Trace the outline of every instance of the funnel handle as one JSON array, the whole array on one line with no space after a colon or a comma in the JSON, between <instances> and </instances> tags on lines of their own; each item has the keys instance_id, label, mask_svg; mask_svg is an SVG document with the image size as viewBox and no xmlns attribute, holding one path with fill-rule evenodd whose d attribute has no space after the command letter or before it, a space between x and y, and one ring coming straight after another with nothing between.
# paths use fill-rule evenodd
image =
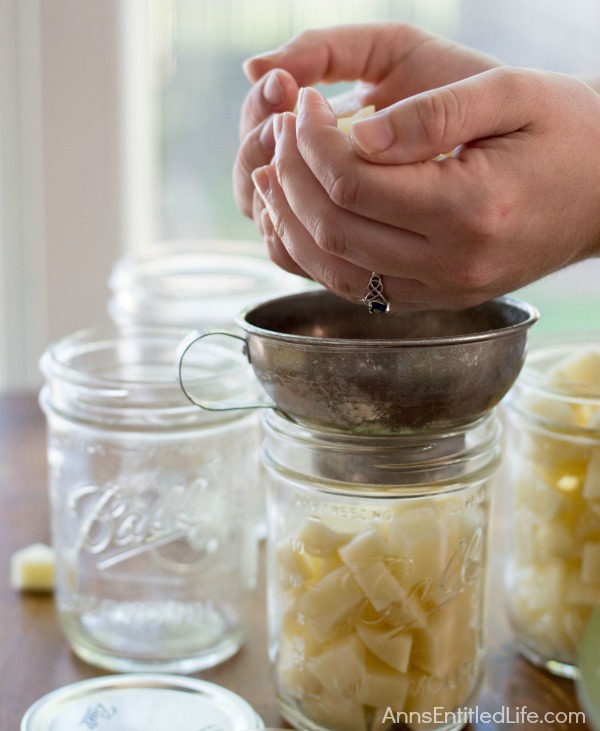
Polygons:
<instances>
[{"instance_id":1,"label":"funnel handle","mask_svg":"<svg viewBox=\"0 0 600 731\"><path fill-rule=\"evenodd\" d=\"M196 400L189 392L184 383L182 370L184 359L188 351L199 341L210 336L219 336L230 337L238 340L245 344L243 351L247 358L247 343L245 338L228 331L215 329L207 329L202 331L192 331L182 340L177 349L176 358L177 375L180 386L187 399L193 404L205 410L215 412L241 410L249 410L259 408L277 408L274 403L264 400L241 402L209 402Z\"/></svg>"}]
</instances>

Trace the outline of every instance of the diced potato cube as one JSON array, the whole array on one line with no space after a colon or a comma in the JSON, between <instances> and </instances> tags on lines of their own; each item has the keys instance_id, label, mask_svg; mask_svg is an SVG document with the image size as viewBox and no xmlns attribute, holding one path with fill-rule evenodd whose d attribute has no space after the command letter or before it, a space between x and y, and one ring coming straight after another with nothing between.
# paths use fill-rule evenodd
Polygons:
<instances>
[{"instance_id":1,"label":"diced potato cube","mask_svg":"<svg viewBox=\"0 0 600 731\"><path fill-rule=\"evenodd\" d=\"M421 602L416 594L412 592L404 597L401 601L391 604L380 616L385 619L386 623L393 628L397 630L407 630L426 626L426 619L427 613Z\"/></svg>"},{"instance_id":2,"label":"diced potato cube","mask_svg":"<svg viewBox=\"0 0 600 731\"><path fill-rule=\"evenodd\" d=\"M580 554L580 546L572 531L559 522L550 522L540 526L535 534L535 540L538 550L538 554L541 558L552 557L562 558L568 560L574 560L578 558Z\"/></svg>"},{"instance_id":3,"label":"diced potato cube","mask_svg":"<svg viewBox=\"0 0 600 731\"><path fill-rule=\"evenodd\" d=\"M420 507L401 511L390 523L388 541L390 555L408 559L409 565L406 587L418 584L425 584L439 580L449 557L449 528L432 507Z\"/></svg>"},{"instance_id":4,"label":"diced potato cube","mask_svg":"<svg viewBox=\"0 0 600 731\"><path fill-rule=\"evenodd\" d=\"M359 570L377 561L381 561L386 555L387 551L387 547L386 543L379 532L375 530L371 530L359 534L348 543L339 549L339 554L343 562L354 571Z\"/></svg>"},{"instance_id":5,"label":"diced potato cube","mask_svg":"<svg viewBox=\"0 0 600 731\"><path fill-rule=\"evenodd\" d=\"M581 578L583 582L590 584L600 584L600 543L592 542L583 544L582 551Z\"/></svg>"},{"instance_id":6,"label":"diced potato cube","mask_svg":"<svg viewBox=\"0 0 600 731\"><path fill-rule=\"evenodd\" d=\"M568 579L567 588L564 599L567 604L583 607L592 607L600 603L600 586L596 584L592 583L583 582L578 572L572 571Z\"/></svg>"},{"instance_id":7,"label":"diced potato cube","mask_svg":"<svg viewBox=\"0 0 600 731\"><path fill-rule=\"evenodd\" d=\"M375 112L375 108L373 105L369 105L360 109L349 116L338 116L337 121L337 127L347 135L350 133L350 129L353 122L371 115Z\"/></svg>"},{"instance_id":8,"label":"diced potato cube","mask_svg":"<svg viewBox=\"0 0 600 731\"><path fill-rule=\"evenodd\" d=\"M365 673L366 654L364 647L356 635L353 633L337 641L326 644L324 649L317 655L307 659L307 666L313 675L319 680L323 687L332 693L352 698L356 697L357 689L361 687Z\"/></svg>"},{"instance_id":9,"label":"diced potato cube","mask_svg":"<svg viewBox=\"0 0 600 731\"><path fill-rule=\"evenodd\" d=\"M406 596L406 592L398 582L383 561L379 561L354 572L354 577L368 599L377 611L381 611L385 609L391 604L395 602L403 602Z\"/></svg>"},{"instance_id":10,"label":"diced potato cube","mask_svg":"<svg viewBox=\"0 0 600 731\"><path fill-rule=\"evenodd\" d=\"M523 506L529 508L531 512L543 520L549 520L555 517L559 511L563 503L563 498L560 492L555 490L537 474L531 471L517 478L515 489L516 508Z\"/></svg>"},{"instance_id":11,"label":"diced potato cube","mask_svg":"<svg viewBox=\"0 0 600 731\"><path fill-rule=\"evenodd\" d=\"M576 478L582 486L587 468L588 458L587 450L581 445L557 436L552 437L542 433L532 441L532 447L529 456L533 470L547 486L559 491L558 483L565 477ZM573 497L573 489L566 492L560 491L565 498ZM522 486L526 487L527 483L523 481ZM567 486L574 484L570 480ZM522 484L519 480L519 489Z\"/></svg>"},{"instance_id":12,"label":"diced potato cube","mask_svg":"<svg viewBox=\"0 0 600 731\"><path fill-rule=\"evenodd\" d=\"M539 519L528 510L524 509L520 509L511 517L514 523L513 528L513 534L514 548L519 564L528 563L537 559L540 548L537 541L537 533L539 529Z\"/></svg>"},{"instance_id":13,"label":"diced potato cube","mask_svg":"<svg viewBox=\"0 0 600 731\"><path fill-rule=\"evenodd\" d=\"M600 428L600 407L595 409L593 414L590 417L587 427L591 429L596 429Z\"/></svg>"},{"instance_id":14,"label":"diced potato cube","mask_svg":"<svg viewBox=\"0 0 600 731\"><path fill-rule=\"evenodd\" d=\"M312 577L312 566L310 558L296 550L292 541L288 539L284 539L275 547L276 573L278 582L283 590L297 588Z\"/></svg>"},{"instance_id":15,"label":"diced potato cube","mask_svg":"<svg viewBox=\"0 0 600 731\"><path fill-rule=\"evenodd\" d=\"M528 570L517 572L517 591L524 597L530 612L544 612L548 606L554 606L562 600L566 586L566 570L565 563L557 558L546 562L532 565Z\"/></svg>"},{"instance_id":16,"label":"diced potato cube","mask_svg":"<svg viewBox=\"0 0 600 731\"><path fill-rule=\"evenodd\" d=\"M574 385L583 384L594 386L600 385L600 350L589 348L582 351L577 352L573 355L563 360L552 370L550 374L552 381L559 383L564 386L567 381Z\"/></svg>"},{"instance_id":17,"label":"diced potato cube","mask_svg":"<svg viewBox=\"0 0 600 731\"><path fill-rule=\"evenodd\" d=\"M356 632L367 649L383 662L402 673L407 672L412 644L412 634L408 632L399 632L395 630L382 630L357 623Z\"/></svg>"},{"instance_id":18,"label":"diced potato cube","mask_svg":"<svg viewBox=\"0 0 600 731\"><path fill-rule=\"evenodd\" d=\"M12 555L10 565L10 582L12 587L20 591L39 593L52 592L54 587L55 575L55 553L51 547L41 543L35 543L16 552Z\"/></svg>"},{"instance_id":19,"label":"diced potato cube","mask_svg":"<svg viewBox=\"0 0 600 731\"><path fill-rule=\"evenodd\" d=\"M587 503L577 506L581 508L573 518L571 522L571 526L574 531L575 538L582 544L589 541L593 542L600 541L600 520L594 511L587 510Z\"/></svg>"},{"instance_id":20,"label":"diced potato cube","mask_svg":"<svg viewBox=\"0 0 600 731\"><path fill-rule=\"evenodd\" d=\"M277 672L282 687L286 694L301 698L308 693L318 693L322 690L320 683L307 668L307 660L319 651L320 646L306 627L299 623L295 611L288 611L283 615L279 643L279 648L277 662Z\"/></svg>"},{"instance_id":21,"label":"diced potato cube","mask_svg":"<svg viewBox=\"0 0 600 731\"><path fill-rule=\"evenodd\" d=\"M362 590L348 568L344 566L331 572L322 578L318 583L308 586L298 600L297 610L318 640L323 641L330 639L335 630L347 620L365 598Z\"/></svg>"},{"instance_id":22,"label":"diced potato cube","mask_svg":"<svg viewBox=\"0 0 600 731\"><path fill-rule=\"evenodd\" d=\"M586 500L595 501L600 501L600 447L596 447L592 452L592 454L588 464L583 489L583 496Z\"/></svg>"},{"instance_id":23,"label":"diced potato cube","mask_svg":"<svg viewBox=\"0 0 600 731\"><path fill-rule=\"evenodd\" d=\"M478 634L467 619L471 617L465 610L465 603L466 597L459 597L448 602L429 615L426 628L414 630L411 654L411 665L436 676L443 676L464 663L469 663L477 659L478 647Z\"/></svg>"},{"instance_id":24,"label":"diced potato cube","mask_svg":"<svg viewBox=\"0 0 600 731\"><path fill-rule=\"evenodd\" d=\"M375 671L367 671L363 677L357 694L358 700L367 705L377 707L390 706L400 708L404 705L408 690L409 684L409 680L406 674L395 672L386 672L377 670Z\"/></svg>"},{"instance_id":25,"label":"diced potato cube","mask_svg":"<svg viewBox=\"0 0 600 731\"><path fill-rule=\"evenodd\" d=\"M348 541L350 536L335 531L320 521L315 519L308 519L304 524L298 534L297 537L308 554L324 558L328 558L342 545Z\"/></svg>"},{"instance_id":26,"label":"diced potato cube","mask_svg":"<svg viewBox=\"0 0 600 731\"><path fill-rule=\"evenodd\" d=\"M576 421L575 415L569 404L559 399L548 397L531 397L524 400L524 408L528 411L540 417L546 422L552 423L556 425L575 425Z\"/></svg>"},{"instance_id":27,"label":"diced potato cube","mask_svg":"<svg viewBox=\"0 0 600 731\"><path fill-rule=\"evenodd\" d=\"M310 672L306 666L290 664L283 660L277 668L280 688L283 694L296 699L301 700L307 695L319 695L322 691L322 687L318 679Z\"/></svg>"},{"instance_id":28,"label":"diced potato cube","mask_svg":"<svg viewBox=\"0 0 600 731\"><path fill-rule=\"evenodd\" d=\"M560 659L566 654L565 647L569 642L564 631L563 610L563 606L553 606L539 616L530 628L529 633L542 653L550 657Z\"/></svg>"}]
</instances>

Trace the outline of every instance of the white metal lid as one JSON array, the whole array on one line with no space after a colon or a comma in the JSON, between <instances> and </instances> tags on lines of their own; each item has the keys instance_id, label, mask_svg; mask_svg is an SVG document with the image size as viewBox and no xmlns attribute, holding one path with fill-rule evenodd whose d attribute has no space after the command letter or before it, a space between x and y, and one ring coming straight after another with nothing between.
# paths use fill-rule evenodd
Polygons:
<instances>
[{"instance_id":1,"label":"white metal lid","mask_svg":"<svg viewBox=\"0 0 600 731\"><path fill-rule=\"evenodd\" d=\"M215 684L193 678L166 674L150 674L135 673L100 677L74 683L58 689L42 697L29 708L22 720L21 731L64 731L72 728L81 730L102 728L106 731L163 731L170 728L179 731L197 731L204 728L213 731L248 731L252 729L264 729L264 723L249 703L235 693Z\"/></svg>"}]
</instances>

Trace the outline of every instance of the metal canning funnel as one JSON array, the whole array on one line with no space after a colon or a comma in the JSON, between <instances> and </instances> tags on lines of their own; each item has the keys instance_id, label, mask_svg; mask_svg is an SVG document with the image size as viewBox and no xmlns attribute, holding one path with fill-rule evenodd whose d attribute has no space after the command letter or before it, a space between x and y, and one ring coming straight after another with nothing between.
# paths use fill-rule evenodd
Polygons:
<instances>
[{"instance_id":1,"label":"metal canning funnel","mask_svg":"<svg viewBox=\"0 0 600 731\"><path fill-rule=\"evenodd\" d=\"M207 409L275 407L297 421L322 428L377 434L428 428L443 428L476 420L495 407L513 384L523 365L529 329L539 318L537 310L526 303L510 297L502 297L463 311L432 311L395 315L372 315L362 306L353 304L325 290L316 290L268 300L248 308L239 315L237 322L244 332L245 352L257 378L272 401L242 404L197 402L184 387L189 399ZM205 331L188 338L180 358L180 382L182 357L195 341L217 332Z\"/></svg>"}]
</instances>

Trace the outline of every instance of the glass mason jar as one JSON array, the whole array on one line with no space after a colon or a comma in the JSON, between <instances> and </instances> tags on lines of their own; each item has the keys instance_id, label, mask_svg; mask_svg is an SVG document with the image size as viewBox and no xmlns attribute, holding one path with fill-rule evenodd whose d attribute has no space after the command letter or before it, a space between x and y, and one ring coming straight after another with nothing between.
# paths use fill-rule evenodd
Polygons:
<instances>
[{"instance_id":1,"label":"glass mason jar","mask_svg":"<svg viewBox=\"0 0 600 731\"><path fill-rule=\"evenodd\" d=\"M511 547L507 571L510 618L519 649L532 662L558 675L575 677L578 647L585 625L595 605L600 603L600 331L556 338L541 344L530 351L524 368L507 400L507 465L512 496Z\"/></svg>"},{"instance_id":2,"label":"glass mason jar","mask_svg":"<svg viewBox=\"0 0 600 731\"><path fill-rule=\"evenodd\" d=\"M115 263L108 282L112 293L108 303L108 311L112 320L119 325L160 325L198 330L217 328L242 334L235 319L242 310L256 301L304 290L316 286L307 279L287 273L268 259L261 242L231 240L183 240L157 243L136 254L121 258ZM259 474L255 480L257 488L256 500L262 508L257 515L257 533L264 538L265 532L263 477ZM255 426L258 442L262 439L259 415L255 413ZM231 346L231 340L222 342L238 350L238 344Z\"/></svg>"},{"instance_id":3,"label":"glass mason jar","mask_svg":"<svg viewBox=\"0 0 600 731\"><path fill-rule=\"evenodd\" d=\"M190 672L214 665L235 653L244 639L248 599L255 585L256 547L252 476L257 473L258 449L254 420L241 412L204 412L185 399L175 374L176 350L187 331L158 328L116 328L82 331L50 346L40 362L46 381L39 398L47 418L49 478L53 542L56 552L56 601L59 618L73 651L91 664L117 671L156 670ZM244 395L251 385L251 372L244 358L222 348L208 346L189 355L186 370L187 387L208 399Z\"/></svg>"},{"instance_id":4,"label":"glass mason jar","mask_svg":"<svg viewBox=\"0 0 600 731\"><path fill-rule=\"evenodd\" d=\"M308 280L285 272L267 258L262 245L256 242L228 240L178 240L164 242L145 248L142 252L117 260L108 280L112 295L108 303L108 310L112 320L118 324L161 325L199 329L218 327L237 330L235 319L241 310L257 301L306 289L310 286Z\"/></svg>"},{"instance_id":5,"label":"glass mason jar","mask_svg":"<svg viewBox=\"0 0 600 731\"><path fill-rule=\"evenodd\" d=\"M477 696L482 674L488 524L493 474L499 461L498 423L493 412L475 423L444 432L416 432L393 436L369 436L313 429L297 424L275 411L264 415L266 436L262 457L268 473L268 589L269 649L281 714L294 725L317 731L377 731L397 723L408 729L459 729L467 723L466 710Z\"/></svg>"}]
</instances>

